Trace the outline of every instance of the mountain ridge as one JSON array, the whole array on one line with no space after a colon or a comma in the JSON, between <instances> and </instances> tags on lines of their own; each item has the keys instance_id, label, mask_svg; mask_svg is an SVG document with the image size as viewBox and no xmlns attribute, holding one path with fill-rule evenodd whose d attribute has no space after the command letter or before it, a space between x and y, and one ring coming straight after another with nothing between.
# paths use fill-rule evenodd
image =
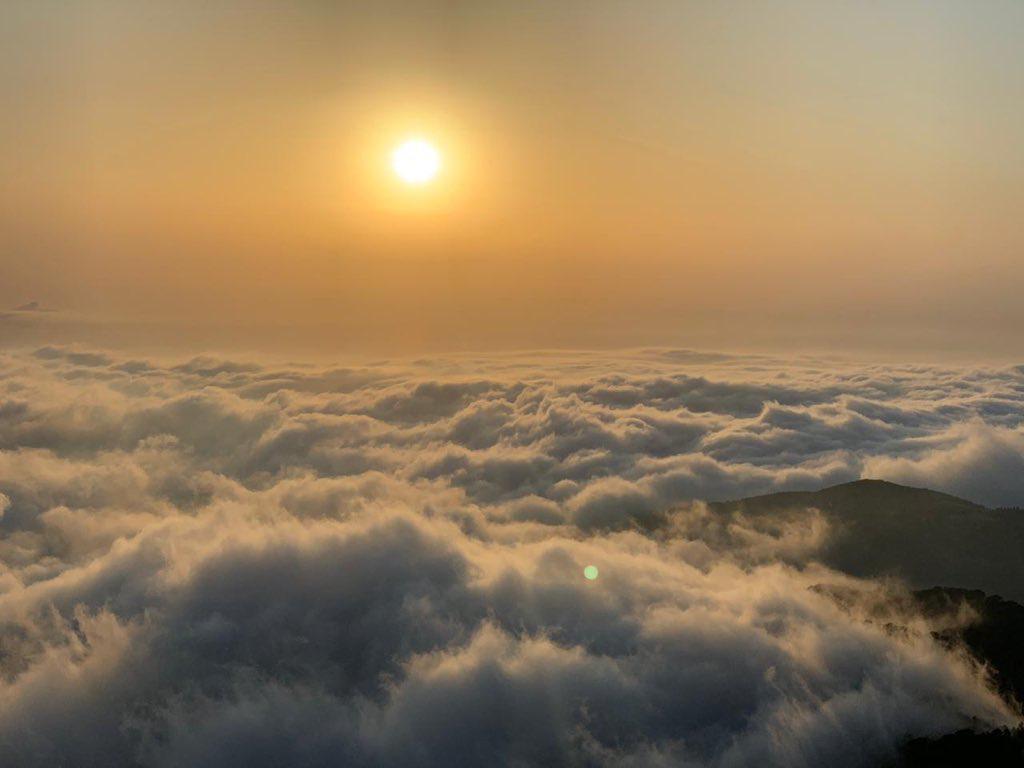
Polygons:
<instances>
[{"instance_id":1,"label":"mountain ridge","mask_svg":"<svg viewBox=\"0 0 1024 768\"><path fill-rule=\"evenodd\" d=\"M857 492L869 489L884 490L894 493L909 495L921 495L955 504L982 510L1001 509L1016 509L1016 507L1004 507L994 508L951 494L925 487L905 485L882 479L870 478L863 478L807 491L779 491L747 497L740 497L713 502L717 504L732 504L752 500L796 499L804 497L812 497L848 491Z\"/></svg>"},{"instance_id":2,"label":"mountain ridge","mask_svg":"<svg viewBox=\"0 0 1024 768\"><path fill-rule=\"evenodd\" d=\"M797 520L814 509L824 517L828 526L825 541L812 557L835 569L863 578L897 577L917 590L947 583L1024 603L1024 511L1016 508L991 508L941 492L872 479L853 481L813 491L787 491L707 504L715 515L742 519L755 526Z\"/></svg>"}]
</instances>

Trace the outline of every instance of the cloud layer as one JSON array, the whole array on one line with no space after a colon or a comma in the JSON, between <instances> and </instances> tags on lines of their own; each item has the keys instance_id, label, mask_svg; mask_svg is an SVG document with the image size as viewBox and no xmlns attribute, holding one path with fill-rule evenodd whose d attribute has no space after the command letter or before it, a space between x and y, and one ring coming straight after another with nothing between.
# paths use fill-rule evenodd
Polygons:
<instances>
[{"instance_id":1,"label":"cloud layer","mask_svg":"<svg viewBox=\"0 0 1024 768\"><path fill-rule=\"evenodd\" d=\"M866 476L927 485L991 504L1024 503L1024 369L857 365L659 350L616 355L552 354L458 357L334 367L198 358L186 362L133 359L92 350L49 347L0 356L0 761L7 765L277 766L282 765L871 765L888 758L906 736L1014 722L1015 715L968 660L934 644L926 619L898 607L899 586L857 580L814 563L829 528L813 509L767 528L736 519L724 528L700 502L783 489L809 489ZM895 622L876 621L879 604L899 613ZM588 563L600 567L595 582L581 576Z\"/></svg>"}]
</instances>

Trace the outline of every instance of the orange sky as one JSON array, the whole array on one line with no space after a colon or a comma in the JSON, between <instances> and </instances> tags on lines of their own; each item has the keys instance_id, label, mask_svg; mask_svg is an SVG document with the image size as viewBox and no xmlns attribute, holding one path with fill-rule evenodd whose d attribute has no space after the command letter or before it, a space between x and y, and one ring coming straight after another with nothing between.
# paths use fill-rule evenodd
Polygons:
<instances>
[{"instance_id":1,"label":"orange sky","mask_svg":"<svg viewBox=\"0 0 1024 768\"><path fill-rule=\"evenodd\" d=\"M1024 7L1016 2L769 3L589 2L377 2L355 11L324 2L33 2L8 2L0 12L0 139L0 307L36 300L65 313L64 333L104 323L136 338L185 338L190 343L370 350L653 344L885 347L1006 355L1024 353L1013 329L1024 322L1021 205L1024 200ZM428 136L445 155L444 171L435 183L415 190L401 187L388 168L388 151L410 133Z\"/></svg>"}]
</instances>

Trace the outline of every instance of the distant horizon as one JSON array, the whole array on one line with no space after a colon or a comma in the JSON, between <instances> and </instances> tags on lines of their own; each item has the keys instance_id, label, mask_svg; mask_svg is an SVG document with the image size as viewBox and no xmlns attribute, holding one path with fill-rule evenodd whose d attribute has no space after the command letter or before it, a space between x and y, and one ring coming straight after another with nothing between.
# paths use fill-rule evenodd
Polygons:
<instances>
[{"instance_id":1,"label":"distant horizon","mask_svg":"<svg viewBox=\"0 0 1024 768\"><path fill-rule=\"evenodd\" d=\"M143 319L68 312L43 305L37 310L0 309L0 348L25 348L53 343L119 351L156 352L166 355L199 354L284 356L291 354L314 359L336 356L379 357L407 357L425 354L446 355L551 351L584 351L609 352L650 348L687 349L711 353L772 355L776 357L813 356L865 362L913 362L925 364L1022 364L1024 354L1012 333L981 345L963 337L954 345L948 332L935 328L900 333L889 331L885 340L867 340L855 331L830 332L820 327L788 335L776 329L758 339L732 340L715 330L713 322L705 324L703 330L692 329L639 336L633 333L602 335L597 327L592 332L555 341L559 334L537 331L537 341L547 335L547 345L514 338L498 341L491 334L471 334L452 340L441 333L425 338L396 329L390 333L357 334L341 326L329 330L324 324L298 325L289 322L235 323L206 320L188 323L178 319Z\"/></svg>"}]
</instances>

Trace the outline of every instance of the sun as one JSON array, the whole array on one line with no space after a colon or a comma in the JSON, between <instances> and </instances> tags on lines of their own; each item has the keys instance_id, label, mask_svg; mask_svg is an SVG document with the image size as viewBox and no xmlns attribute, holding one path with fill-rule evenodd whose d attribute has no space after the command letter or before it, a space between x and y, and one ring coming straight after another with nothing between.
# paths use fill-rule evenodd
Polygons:
<instances>
[{"instance_id":1,"label":"sun","mask_svg":"<svg viewBox=\"0 0 1024 768\"><path fill-rule=\"evenodd\" d=\"M441 156L439 151L428 141L421 139L411 139L404 142L394 149L391 156L391 162L393 170L402 181L411 185L423 185L434 179L441 168Z\"/></svg>"}]
</instances>

